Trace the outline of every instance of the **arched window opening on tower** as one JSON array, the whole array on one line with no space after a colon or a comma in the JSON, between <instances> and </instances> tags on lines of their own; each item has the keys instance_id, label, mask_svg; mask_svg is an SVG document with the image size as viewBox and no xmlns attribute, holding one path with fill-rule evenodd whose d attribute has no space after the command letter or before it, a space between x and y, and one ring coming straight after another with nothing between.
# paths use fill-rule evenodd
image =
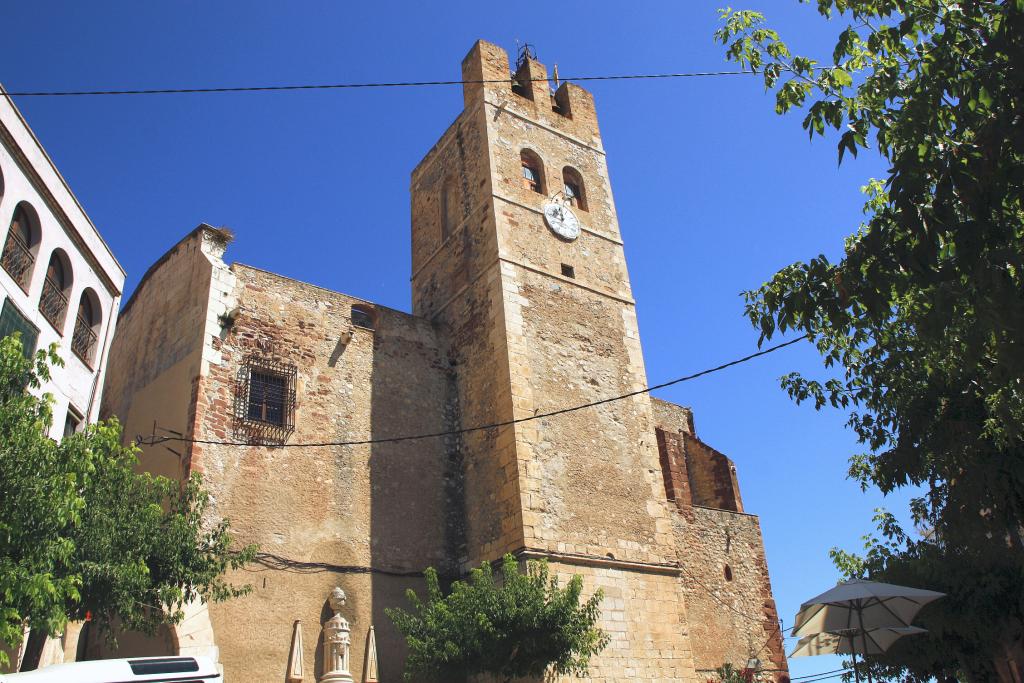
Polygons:
<instances>
[{"instance_id":1,"label":"arched window opening on tower","mask_svg":"<svg viewBox=\"0 0 1024 683\"><path fill-rule=\"evenodd\" d=\"M0 260L0 264L23 290L28 290L35 261L35 252L38 245L40 232L38 219L33 208L25 202L20 202L15 209L6 240Z\"/></svg>"},{"instance_id":2,"label":"arched window opening on tower","mask_svg":"<svg viewBox=\"0 0 1024 683\"><path fill-rule=\"evenodd\" d=\"M564 194L570 205L583 211L587 211L587 205L583 180L581 175L574 168L566 166L563 170L563 176Z\"/></svg>"},{"instance_id":3,"label":"arched window opening on tower","mask_svg":"<svg viewBox=\"0 0 1024 683\"><path fill-rule=\"evenodd\" d=\"M62 336L64 323L68 307L72 273L68 257L62 250L56 249L51 255L47 269L39 302L39 310L56 331Z\"/></svg>"},{"instance_id":4,"label":"arched window opening on tower","mask_svg":"<svg viewBox=\"0 0 1024 683\"><path fill-rule=\"evenodd\" d=\"M95 355L101 320L101 312L98 297L92 289L87 289L82 293L75 322L71 346L73 352L90 368L94 368Z\"/></svg>"},{"instance_id":5,"label":"arched window opening on tower","mask_svg":"<svg viewBox=\"0 0 1024 683\"><path fill-rule=\"evenodd\" d=\"M545 194L543 171L543 166L540 159L535 153L530 150L522 150L521 155L522 177L523 187L537 193L541 194Z\"/></svg>"},{"instance_id":6,"label":"arched window opening on tower","mask_svg":"<svg viewBox=\"0 0 1024 683\"><path fill-rule=\"evenodd\" d=\"M376 326L376 313L372 306L357 304L351 306L351 321L354 326L370 330L374 330Z\"/></svg>"},{"instance_id":7,"label":"arched window opening on tower","mask_svg":"<svg viewBox=\"0 0 1024 683\"><path fill-rule=\"evenodd\" d=\"M532 87L532 83L527 69L522 69L513 76L511 89L513 93L528 100L533 100Z\"/></svg>"}]
</instances>

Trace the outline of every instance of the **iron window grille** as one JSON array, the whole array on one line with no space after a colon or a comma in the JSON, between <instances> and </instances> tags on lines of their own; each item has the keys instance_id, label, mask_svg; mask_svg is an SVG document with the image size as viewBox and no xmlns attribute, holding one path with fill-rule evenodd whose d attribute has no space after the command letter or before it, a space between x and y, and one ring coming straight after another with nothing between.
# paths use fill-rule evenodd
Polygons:
<instances>
[{"instance_id":1,"label":"iron window grille","mask_svg":"<svg viewBox=\"0 0 1024 683\"><path fill-rule=\"evenodd\" d=\"M294 430L297 370L296 366L258 357L248 357L239 369L236 388L234 417L236 437L251 443L274 445L282 444Z\"/></svg>"},{"instance_id":2,"label":"iron window grille","mask_svg":"<svg viewBox=\"0 0 1024 683\"><path fill-rule=\"evenodd\" d=\"M97 335L89 321L88 322L80 313L76 318L72 338L71 349L91 370L93 367L94 354L97 344Z\"/></svg>"},{"instance_id":3,"label":"iron window grille","mask_svg":"<svg viewBox=\"0 0 1024 683\"><path fill-rule=\"evenodd\" d=\"M0 264L23 289L27 289L29 282L29 278L35 258L28 246L12 227L8 235L0 260Z\"/></svg>"},{"instance_id":4,"label":"iron window grille","mask_svg":"<svg viewBox=\"0 0 1024 683\"><path fill-rule=\"evenodd\" d=\"M45 318L55 329L58 333L63 334L63 325L68 306L68 299L61 289L60 285L47 275L44 282L39 304L39 308Z\"/></svg>"}]
</instances>

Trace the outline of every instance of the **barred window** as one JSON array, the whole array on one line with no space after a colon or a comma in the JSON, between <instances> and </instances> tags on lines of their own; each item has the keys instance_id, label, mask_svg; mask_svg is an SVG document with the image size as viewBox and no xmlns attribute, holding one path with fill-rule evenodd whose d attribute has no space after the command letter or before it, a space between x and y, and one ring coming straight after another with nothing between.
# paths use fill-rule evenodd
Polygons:
<instances>
[{"instance_id":1,"label":"barred window","mask_svg":"<svg viewBox=\"0 0 1024 683\"><path fill-rule=\"evenodd\" d=\"M259 357L248 357L239 369L235 401L235 425L236 437L252 443L281 444L294 429L297 370L294 366Z\"/></svg>"},{"instance_id":2,"label":"barred window","mask_svg":"<svg viewBox=\"0 0 1024 683\"><path fill-rule=\"evenodd\" d=\"M287 385L285 377L263 371L253 370L250 376L250 384L248 402L248 419L280 426L284 424L284 414Z\"/></svg>"}]
</instances>

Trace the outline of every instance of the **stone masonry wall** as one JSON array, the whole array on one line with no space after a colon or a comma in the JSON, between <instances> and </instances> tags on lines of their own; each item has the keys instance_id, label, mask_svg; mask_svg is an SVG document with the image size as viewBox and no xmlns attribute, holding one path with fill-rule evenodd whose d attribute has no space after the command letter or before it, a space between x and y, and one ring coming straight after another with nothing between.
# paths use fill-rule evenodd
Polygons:
<instances>
[{"instance_id":1,"label":"stone masonry wall","mask_svg":"<svg viewBox=\"0 0 1024 683\"><path fill-rule=\"evenodd\" d=\"M448 344L446 356L454 373L458 396L460 426L467 427L505 421L512 417L512 403L498 252L491 197L491 161L482 101L467 108L412 173L413 247L413 312L434 321L443 331ZM511 427L468 433L463 437L466 506L466 545L464 567L493 559L523 546L521 504ZM460 215L443 242L440 195L446 186L454 190ZM465 79L481 78L472 55L462 64Z\"/></svg>"},{"instance_id":2,"label":"stone masonry wall","mask_svg":"<svg viewBox=\"0 0 1024 683\"><path fill-rule=\"evenodd\" d=\"M181 433L186 432L194 382L200 371L207 306L213 268L210 253L219 247L213 243L224 236L206 226L200 226L180 241L150 268L121 312L117 329L110 350L101 408L101 417L117 416L123 423L126 442L138 435L152 436L154 425ZM140 456L140 467L147 471L177 479L185 477L184 449L175 444L144 447Z\"/></svg>"},{"instance_id":3,"label":"stone masonry wall","mask_svg":"<svg viewBox=\"0 0 1024 683\"><path fill-rule=\"evenodd\" d=\"M690 480L691 496L694 504L714 508L743 512L743 508L735 466L728 457L707 445L694 435L682 433L682 440L687 472Z\"/></svg>"},{"instance_id":4,"label":"stone masonry wall","mask_svg":"<svg viewBox=\"0 0 1024 683\"><path fill-rule=\"evenodd\" d=\"M667 683L704 681L695 677L693 656L687 636L689 628L682 585L677 577L678 571L661 572L620 566L556 562L551 563L551 571L559 576L563 586L576 574L583 578L583 600L587 599L599 588L604 594L598 626L609 635L610 641L605 651L593 660L586 680L598 683L650 681ZM568 676L557 679L560 683L570 683L581 679Z\"/></svg>"},{"instance_id":5,"label":"stone masonry wall","mask_svg":"<svg viewBox=\"0 0 1024 683\"><path fill-rule=\"evenodd\" d=\"M209 445L192 448L192 466L203 473L215 504L212 516L230 519L238 544L257 543L277 561L274 571L242 572L231 578L252 583L255 591L246 597L211 606L210 613L226 674L233 680L268 680L267 672L279 670L286 662L293 620L305 623L305 657L310 675L321 673L317 641L329 588L340 584L351 598L345 612L353 627L353 672L361 670L367 630L375 625L382 680L398 680L403 654L401 642L382 608L404 605L403 590L421 581L399 575L419 572L431 565L448 574L462 544L461 472L450 442L440 438L387 444L323 447L248 447ZM239 311L233 324L207 340L221 360L212 362L198 389L194 436L214 440L237 439L232 407L241 364L251 355L297 366L295 430L287 442L355 441L437 431L450 422L451 380L434 328L427 321L376 306L374 331L351 325L351 305L366 302L245 266L231 267L237 285L230 294ZM315 565L290 569L281 559Z\"/></svg>"},{"instance_id":6,"label":"stone masonry wall","mask_svg":"<svg viewBox=\"0 0 1024 683\"><path fill-rule=\"evenodd\" d=\"M758 658L773 681L787 680L788 673L775 603L772 595L760 527L756 516L694 506L691 518L681 514L675 516L675 528L679 551L679 561L683 570L680 581L686 602L695 666L701 683L716 668L727 662L743 669L750 658Z\"/></svg>"}]
</instances>

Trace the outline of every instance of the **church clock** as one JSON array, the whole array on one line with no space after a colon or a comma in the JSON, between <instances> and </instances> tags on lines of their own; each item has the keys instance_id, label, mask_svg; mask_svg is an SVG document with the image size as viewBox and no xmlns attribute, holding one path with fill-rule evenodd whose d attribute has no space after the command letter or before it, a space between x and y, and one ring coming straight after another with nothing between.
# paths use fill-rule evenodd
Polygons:
<instances>
[{"instance_id":1,"label":"church clock","mask_svg":"<svg viewBox=\"0 0 1024 683\"><path fill-rule=\"evenodd\" d=\"M548 226L555 234L564 239L570 241L574 240L580 235L580 224L578 219L569 207L560 202L553 201L548 203L544 206L544 215L545 221Z\"/></svg>"}]
</instances>

